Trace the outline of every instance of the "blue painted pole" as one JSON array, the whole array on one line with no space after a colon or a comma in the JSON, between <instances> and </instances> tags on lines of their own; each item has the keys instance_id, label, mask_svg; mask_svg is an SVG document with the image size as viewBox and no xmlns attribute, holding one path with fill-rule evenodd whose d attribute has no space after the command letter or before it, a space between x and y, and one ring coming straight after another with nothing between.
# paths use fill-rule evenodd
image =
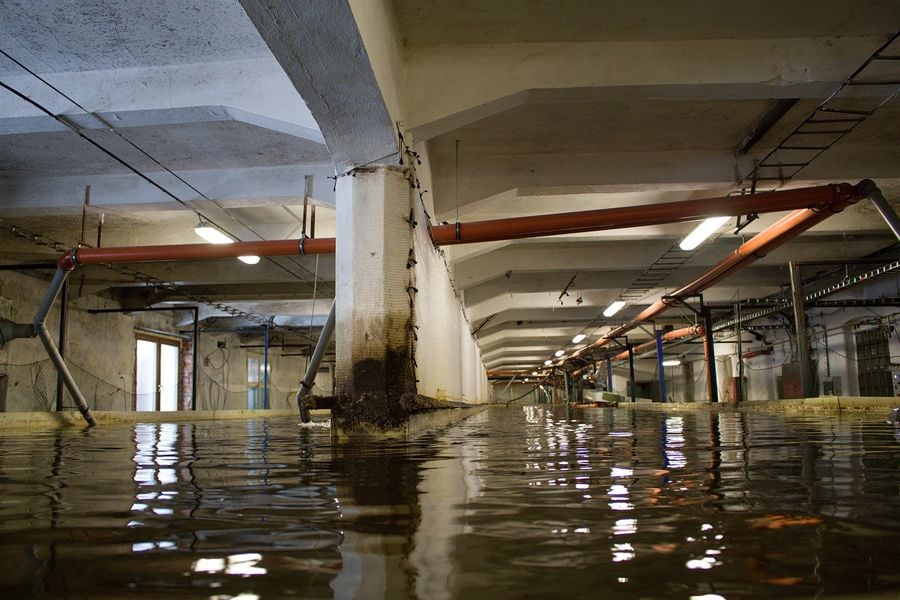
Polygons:
<instances>
[{"instance_id":1,"label":"blue painted pole","mask_svg":"<svg viewBox=\"0 0 900 600\"><path fill-rule=\"evenodd\" d=\"M664 403L667 402L667 397L665 377L665 368L663 364L664 360L662 331L656 329L655 333L659 375L659 381L660 401Z\"/></svg>"}]
</instances>

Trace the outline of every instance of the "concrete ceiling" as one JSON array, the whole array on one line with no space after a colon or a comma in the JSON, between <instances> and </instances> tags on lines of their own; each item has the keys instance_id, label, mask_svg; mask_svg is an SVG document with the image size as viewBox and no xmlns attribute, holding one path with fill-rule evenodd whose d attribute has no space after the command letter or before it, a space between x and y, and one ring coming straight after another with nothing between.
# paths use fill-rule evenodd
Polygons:
<instances>
[{"instance_id":1,"label":"concrete ceiling","mask_svg":"<svg viewBox=\"0 0 900 600\"><path fill-rule=\"evenodd\" d=\"M56 252L9 233L12 224L70 246L79 239L85 186L92 186L87 241L95 238L99 212L104 214L104 245L198 242L193 230L199 211L240 240L296 237L306 175L312 177L318 236L334 234L333 164L357 163L386 154L394 139L393 120L399 120L430 166L436 219L476 220L722 196L900 27L895 0L823 1L814 6L771 0L749 3L602 0L389 1L401 62L395 74L335 57L378 55L387 36L363 37L351 26L377 4L353 0L295 10L290 3L228 0L117 2L97 0L0 0L0 47L97 116L92 117L18 66L0 56L0 79L76 125L178 197L176 201L93 148L33 106L0 89L0 257L9 262L45 260ZM712 264L779 216L766 214L736 236L729 228L612 321L598 314L692 227L684 224L447 248L447 256L489 368L534 368L581 331L597 336ZM178 292L159 291L104 269L85 270L85 290L112 294L131 304L211 298L283 318L328 310L301 303L333 295L334 257L265 260L255 267L225 262L141 265L147 275L181 284ZM860 203L708 292L708 300L721 303L776 292L787 282L786 261L863 257L895 241L871 206ZM896 205L900 197L900 109L894 99L819 157L785 187L873 177ZM867 86L851 93L844 106L871 109L897 86ZM737 150L782 100L797 100L745 153ZM311 43L317 32L330 40L310 64L285 59L292 47ZM871 78L900 80L897 62L876 65ZM273 33L285 20L298 26L270 52ZM297 89L303 90L317 115L330 114L335 122L317 123ZM664 322L681 324L694 318L687 311L673 311ZM185 185L131 145L137 145L192 186ZM366 112L387 103L392 115ZM326 148L325 137L346 147ZM574 275L569 295L559 296Z\"/></svg>"},{"instance_id":2,"label":"concrete ceiling","mask_svg":"<svg viewBox=\"0 0 900 600\"><path fill-rule=\"evenodd\" d=\"M411 102L409 129L427 147L434 176L434 201L437 220L475 220L616 207L722 196L736 189L736 184L900 27L895 2L818 3L814 9L781 2L745 3L683 3L595 1L531 2L419 2L393 1L406 56ZM589 334L588 343L661 296L686 283L781 216L764 215L737 235L726 227L679 268L610 320L600 312L692 228L692 224L664 225L578 235L453 247L447 252L489 369L534 369L559 349L571 350L575 333ZM830 219L704 294L708 302L730 305L735 300L780 292L788 281L787 260L837 260L866 256L895 242L872 205L861 203ZM897 102L892 100L783 186L796 187L846 180L875 178L895 204L900 206L900 145ZM868 111L897 89L897 85L854 88L835 107ZM867 81L896 81L900 76L896 60L867 69ZM784 99L793 104L748 146L750 135ZM658 324L694 322L696 317L688 310L670 311ZM649 338L649 333L636 330L635 338ZM898 43L887 53L900 54Z\"/></svg>"},{"instance_id":3,"label":"concrete ceiling","mask_svg":"<svg viewBox=\"0 0 900 600\"><path fill-rule=\"evenodd\" d=\"M0 79L65 120L174 195L177 200L134 174L132 170L78 137L65 125L4 89L0 92L0 254L6 262L47 261L59 252L31 241L30 233L40 234L38 241L73 247L81 238L83 204L87 186L91 187L85 242L94 245L103 213L102 242L104 246L202 242L193 231L200 213L239 240L298 238L306 176L313 176L312 203L317 207L316 234L334 236L333 190L326 177L333 173L331 158L315 120L237 1L217 0L122 2L83 0L69 2L0 0L0 48L26 68L0 55ZM146 285L132 276L102 268L85 268L79 279L79 292L115 296L130 306L202 298L248 309L253 303L262 315L309 315L311 307L295 305L317 296L316 319L325 316L333 291L334 257L281 257L252 266L235 261L182 264L164 263L132 265L142 276L177 284L177 289ZM24 238L9 232L13 225L26 234Z\"/></svg>"}]
</instances>

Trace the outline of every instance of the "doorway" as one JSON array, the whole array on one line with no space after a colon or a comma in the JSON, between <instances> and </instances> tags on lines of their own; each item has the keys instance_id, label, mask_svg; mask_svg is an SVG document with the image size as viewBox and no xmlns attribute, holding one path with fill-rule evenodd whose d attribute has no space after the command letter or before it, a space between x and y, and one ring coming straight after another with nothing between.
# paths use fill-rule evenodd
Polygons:
<instances>
[{"instance_id":1,"label":"doorway","mask_svg":"<svg viewBox=\"0 0 900 600\"><path fill-rule=\"evenodd\" d=\"M180 342L145 336L138 336L136 340L135 381L135 398L134 411L178 411L181 353Z\"/></svg>"},{"instance_id":2,"label":"doorway","mask_svg":"<svg viewBox=\"0 0 900 600\"><path fill-rule=\"evenodd\" d=\"M267 379L264 372L265 366L265 362L263 358L257 355L249 355L247 359L247 409L264 409L268 408L268 398L266 389Z\"/></svg>"}]
</instances>

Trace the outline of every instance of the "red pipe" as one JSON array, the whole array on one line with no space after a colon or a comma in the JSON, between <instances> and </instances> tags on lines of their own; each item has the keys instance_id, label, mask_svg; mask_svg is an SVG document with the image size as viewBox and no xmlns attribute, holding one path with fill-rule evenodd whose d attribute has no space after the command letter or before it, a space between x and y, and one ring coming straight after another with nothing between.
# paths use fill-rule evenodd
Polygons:
<instances>
[{"instance_id":1,"label":"red pipe","mask_svg":"<svg viewBox=\"0 0 900 600\"><path fill-rule=\"evenodd\" d=\"M700 325L694 325L666 332L661 336L663 341L670 341L687 337L701 336L705 333L704 328ZM633 347L632 352L636 355L656 347L656 341L652 340ZM622 360L628 358L628 351L626 350L612 357L612 360Z\"/></svg>"},{"instance_id":2,"label":"red pipe","mask_svg":"<svg viewBox=\"0 0 900 600\"><path fill-rule=\"evenodd\" d=\"M591 345L572 355L576 357L588 350L601 347L634 328L641 322L651 320L664 312L675 302L675 298L699 293L761 258L781 245L861 199L865 196L858 188L847 184L828 186L832 190L833 194L830 202L812 209L805 209L793 211L746 242L720 262L709 269L693 281L651 305L628 322L611 331Z\"/></svg>"},{"instance_id":3,"label":"red pipe","mask_svg":"<svg viewBox=\"0 0 900 600\"><path fill-rule=\"evenodd\" d=\"M196 244L95 248L80 248L67 251L57 261L58 266L69 272L79 265L142 262L201 260L209 259L232 258L251 255L260 256L286 256L310 254L334 254L336 244L335 238L308 238L304 239L249 241L243 241L226 244Z\"/></svg>"},{"instance_id":4,"label":"red pipe","mask_svg":"<svg viewBox=\"0 0 900 600\"><path fill-rule=\"evenodd\" d=\"M803 208L824 209L837 198L857 193L849 183L744 195L575 212L431 226L430 232L435 245L446 245L505 240L663 224L698 220L714 216L734 216L756 213L776 212Z\"/></svg>"}]
</instances>

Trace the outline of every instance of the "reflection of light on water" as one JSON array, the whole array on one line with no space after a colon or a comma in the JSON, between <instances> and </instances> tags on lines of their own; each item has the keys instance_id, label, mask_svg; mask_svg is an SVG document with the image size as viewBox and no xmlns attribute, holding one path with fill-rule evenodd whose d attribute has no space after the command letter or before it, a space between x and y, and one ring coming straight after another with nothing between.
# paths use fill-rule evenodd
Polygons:
<instances>
[{"instance_id":1,"label":"reflection of light on water","mask_svg":"<svg viewBox=\"0 0 900 600\"><path fill-rule=\"evenodd\" d=\"M665 468L673 469L686 467L687 461L685 456L679 449L684 447L685 439L683 435L684 423L683 417L678 416L667 418L665 422Z\"/></svg>"},{"instance_id":2,"label":"reflection of light on water","mask_svg":"<svg viewBox=\"0 0 900 600\"><path fill-rule=\"evenodd\" d=\"M136 452L132 460L136 465L133 479L140 488L157 488L178 483L178 474L173 465L177 464L179 454L176 446L178 439L178 429L175 423L152 424L140 423L135 425L134 431ZM163 516L174 515L174 509L164 505L178 496L177 490L156 489L135 494L135 501L130 508L133 512ZM146 552L152 550L167 550L176 549L175 542L165 540L140 542L132 544L132 552ZM138 520L128 521L127 527L141 527L144 523Z\"/></svg>"},{"instance_id":3,"label":"reflection of light on water","mask_svg":"<svg viewBox=\"0 0 900 600\"><path fill-rule=\"evenodd\" d=\"M623 562L631 560L635 557L634 549L630 543L617 543L612 546L613 562Z\"/></svg>"},{"instance_id":4,"label":"reflection of light on water","mask_svg":"<svg viewBox=\"0 0 900 600\"><path fill-rule=\"evenodd\" d=\"M156 542L141 542L132 544L132 552L143 552L155 549L167 550L176 549L176 543L169 541L160 541Z\"/></svg>"},{"instance_id":5,"label":"reflection of light on water","mask_svg":"<svg viewBox=\"0 0 900 600\"><path fill-rule=\"evenodd\" d=\"M717 564L715 559L711 557L705 557L700 559L692 559L687 561L686 565L688 569L697 570L706 570L710 569Z\"/></svg>"},{"instance_id":6,"label":"reflection of light on water","mask_svg":"<svg viewBox=\"0 0 900 600\"><path fill-rule=\"evenodd\" d=\"M267 569L255 566L262 558L262 555L257 553L248 553L244 554L231 555L225 558L201 558L196 560L192 565L192 571L198 573L205 573L214 574L223 573L229 575L237 575L245 577L256 575L263 575L267 573Z\"/></svg>"},{"instance_id":7,"label":"reflection of light on water","mask_svg":"<svg viewBox=\"0 0 900 600\"><path fill-rule=\"evenodd\" d=\"M614 535L625 535L637 533L637 519L618 519L613 526L613 531Z\"/></svg>"}]
</instances>

